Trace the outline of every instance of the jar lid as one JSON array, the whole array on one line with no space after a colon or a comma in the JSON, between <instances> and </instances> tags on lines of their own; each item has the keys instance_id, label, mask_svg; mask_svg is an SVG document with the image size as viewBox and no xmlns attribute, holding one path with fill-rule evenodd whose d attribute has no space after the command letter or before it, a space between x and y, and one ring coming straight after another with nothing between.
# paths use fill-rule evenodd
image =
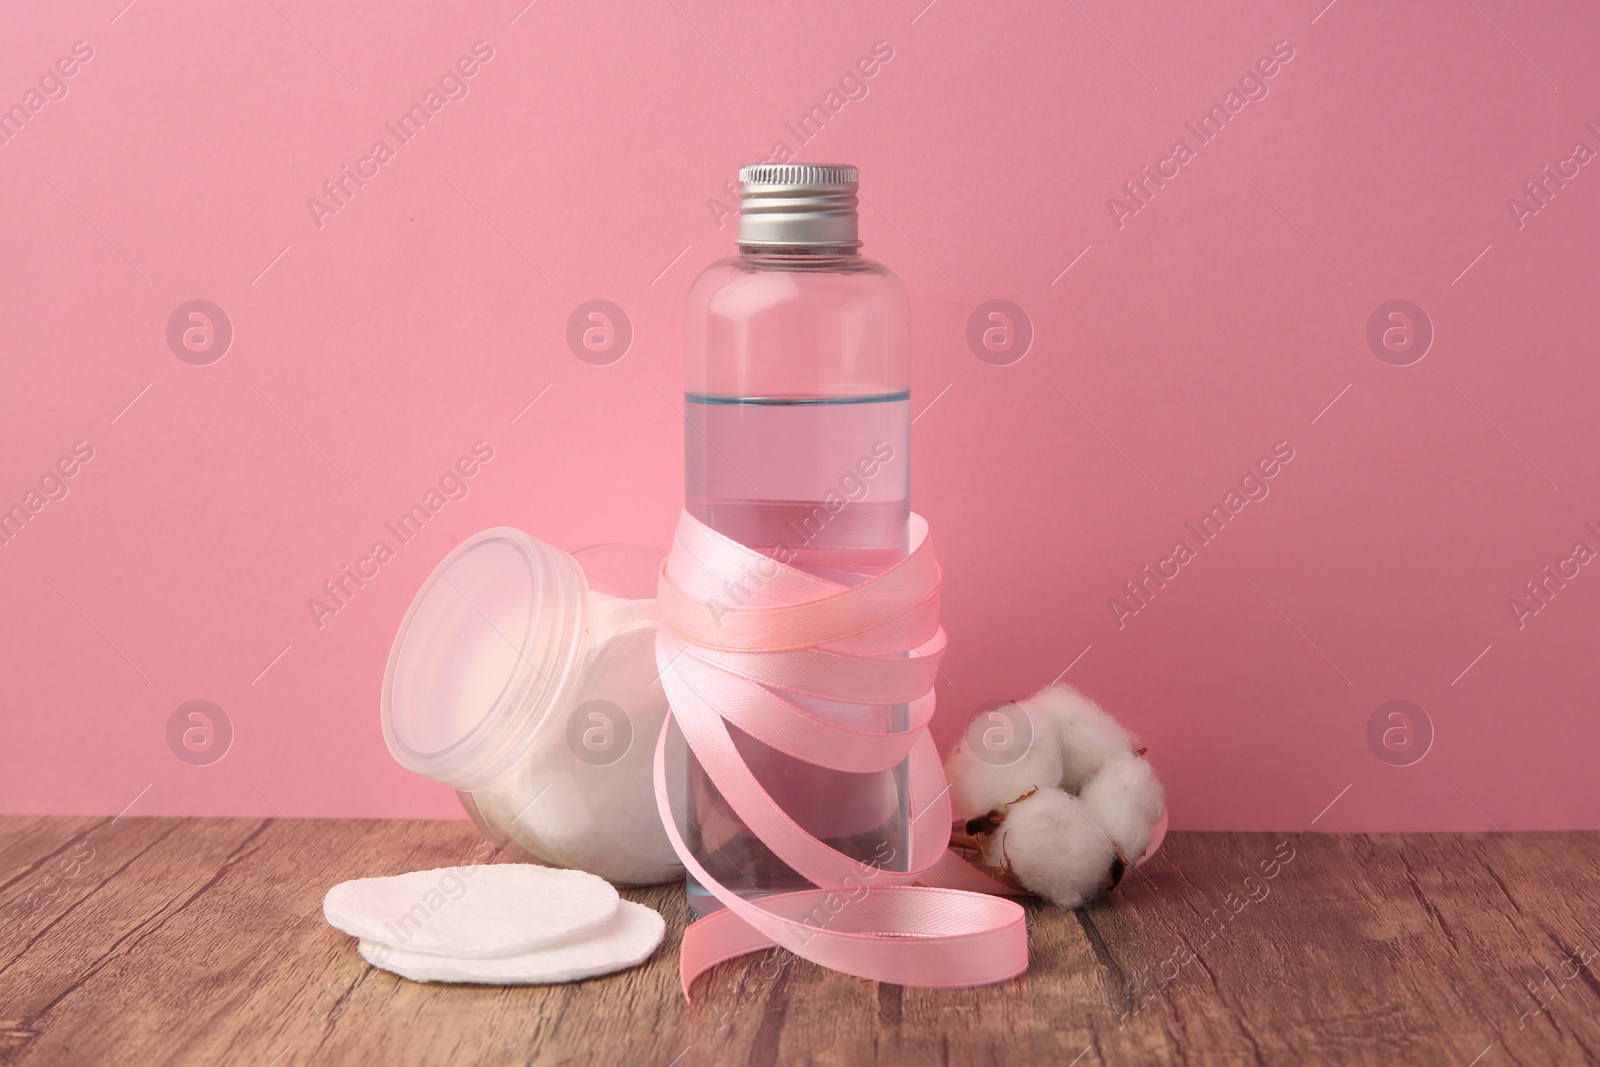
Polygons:
<instances>
[{"instance_id":1,"label":"jar lid","mask_svg":"<svg viewBox=\"0 0 1600 1067\"><path fill-rule=\"evenodd\" d=\"M472 536L454 548L424 582L403 619L388 658L381 699L382 734L393 757L405 768L460 790L477 790L497 778L525 753L548 724L550 708L563 706L577 681L587 616L588 584L583 571L573 556L511 527L495 527Z\"/></svg>"}]
</instances>

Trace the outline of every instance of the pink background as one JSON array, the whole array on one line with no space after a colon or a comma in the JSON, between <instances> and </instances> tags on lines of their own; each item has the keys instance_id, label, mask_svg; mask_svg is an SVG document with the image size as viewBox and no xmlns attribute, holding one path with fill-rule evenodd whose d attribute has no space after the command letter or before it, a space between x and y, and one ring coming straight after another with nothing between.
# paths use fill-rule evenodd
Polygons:
<instances>
[{"instance_id":1,"label":"pink background","mask_svg":"<svg viewBox=\"0 0 1600 1067\"><path fill-rule=\"evenodd\" d=\"M931 518L947 577L943 739L982 701L1024 694L1062 672L1139 730L1168 785L1177 828L1462 829L1598 826L1600 566L1585 566L1520 627L1507 602L1581 540L1600 551L1596 328L1600 163L1588 163L1520 226L1506 201L1600 135L1600 14L1579 2L1311 0L1190 5L909 3L754 6L714 0L382 6L74 0L9 11L0 41L0 103L9 108L81 40L94 54L0 149L3 391L0 506L16 505L81 440L94 455L0 552L1 811L158 814L457 816L453 795L394 766L377 729L379 678L394 629L418 583L454 542L490 524L513 523L555 544L666 540L681 493L681 298L696 270L730 250L733 222L710 207L740 163L765 159L781 139L800 159L861 165L865 250L902 274L915 304L915 506ZM480 440L494 459L320 629L306 604ZM1152 565L1278 441L1295 458L1123 626L1107 602ZM1157 161L1279 41L1293 58L1120 229L1107 201ZM564 340L569 314L596 297L624 307L635 337L621 361L599 367L577 359ZM195 698L224 708L236 737L220 762L191 767L168 750L168 717ZM1421 305L1436 335L1421 361L1394 367L1368 347L1367 318L1395 298ZM235 329L223 359L191 366L167 346L168 316L191 298L219 304ZM1021 361L994 367L968 348L968 318L994 298L1018 304L1036 335ZM1421 761L1394 767L1367 740L1373 710L1395 698L1421 706L1435 737ZM409 144L385 130L481 40L494 53ZM788 129L881 41L893 54L807 145ZM395 154L320 228L306 202L382 138Z\"/></svg>"}]
</instances>

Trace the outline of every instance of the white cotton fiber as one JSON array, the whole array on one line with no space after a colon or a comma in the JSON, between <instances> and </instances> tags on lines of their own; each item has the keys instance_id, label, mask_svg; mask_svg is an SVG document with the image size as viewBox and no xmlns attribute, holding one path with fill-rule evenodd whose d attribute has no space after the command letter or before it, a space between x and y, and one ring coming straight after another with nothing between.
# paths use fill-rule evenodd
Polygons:
<instances>
[{"instance_id":1,"label":"white cotton fiber","mask_svg":"<svg viewBox=\"0 0 1600 1067\"><path fill-rule=\"evenodd\" d=\"M467 958L512 956L563 941L608 922L618 910L619 894L606 880L581 871L555 869L529 864L504 864L434 869L389 877L364 878L340 883L327 892L323 913L331 925L363 940L381 942L404 950Z\"/></svg>"},{"instance_id":2,"label":"white cotton fiber","mask_svg":"<svg viewBox=\"0 0 1600 1067\"><path fill-rule=\"evenodd\" d=\"M520 954L489 959L460 959L397 948L370 940L361 940L358 951L370 964L414 981L495 984L540 984L568 982L630 968L647 960L663 940L664 920L654 909L624 900L615 914L601 927L578 935L562 943Z\"/></svg>"},{"instance_id":3,"label":"white cotton fiber","mask_svg":"<svg viewBox=\"0 0 1600 1067\"><path fill-rule=\"evenodd\" d=\"M1062 751L1063 775L1058 784L1072 793L1079 793L1094 773L1114 757L1134 750L1133 736L1098 705L1073 688L1066 686L1048 686L1023 703L1035 720L1045 720L1052 723Z\"/></svg>"},{"instance_id":4,"label":"white cotton fiber","mask_svg":"<svg viewBox=\"0 0 1600 1067\"><path fill-rule=\"evenodd\" d=\"M1035 740L1023 758L1011 763L985 758L975 749L993 712L979 712L946 763L955 815L968 822L952 836L957 848L981 850L982 864L1006 884L1017 884L1063 907L1074 907L1115 886L1127 866L1142 859L1165 812L1165 793L1150 764L1134 751L1134 736L1090 699L1067 686L1048 686L1027 699L1008 706L1011 716L1025 715Z\"/></svg>"},{"instance_id":5,"label":"white cotton fiber","mask_svg":"<svg viewBox=\"0 0 1600 1067\"><path fill-rule=\"evenodd\" d=\"M984 862L991 867L1009 868L1027 889L1063 907L1074 908L1111 886L1113 865L1118 862L1114 845L1081 808L1077 799L1059 789L1047 788L1010 806L993 837L984 841Z\"/></svg>"},{"instance_id":6,"label":"white cotton fiber","mask_svg":"<svg viewBox=\"0 0 1600 1067\"><path fill-rule=\"evenodd\" d=\"M1081 806L1119 847L1130 862L1140 858L1149 843L1152 832L1164 809L1164 790L1151 765L1131 752L1115 756L1094 774L1079 794Z\"/></svg>"},{"instance_id":7,"label":"white cotton fiber","mask_svg":"<svg viewBox=\"0 0 1600 1067\"><path fill-rule=\"evenodd\" d=\"M1053 719L1030 711L1024 702L1017 702L988 713L980 713L945 762L946 776L951 785L952 812L958 820L966 820L1005 806L1035 788L1047 788L1059 785L1063 773L1062 750ZM1001 731L999 748L984 748L985 731ZM1011 745L1021 750L1020 755L1012 756ZM981 748L973 749L974 738ZM996 714L1004 718L991 721Z\"/></svg>"}]
</instances>

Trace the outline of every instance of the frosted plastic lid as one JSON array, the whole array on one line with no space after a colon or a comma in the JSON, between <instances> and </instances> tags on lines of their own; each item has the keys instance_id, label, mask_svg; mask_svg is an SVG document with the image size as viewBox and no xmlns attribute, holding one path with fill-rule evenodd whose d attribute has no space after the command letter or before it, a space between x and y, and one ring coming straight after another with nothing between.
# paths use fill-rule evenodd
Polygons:
<instances>
[{"instance_id":1,"label":"frosted plastic lid","mask_svg":"<svg viewBox=\"0 0 1600 1067\"><path fill-rule=\"evenodd\" d=\"M589 590L583 570L572 556L511 527L497 527L476 534L455 547L424 582L402 621L387 661L380 715L385 742L400 765L459 790L479 789L500 775L529 748L549 722L548 709L563 706L579 675Z\"/></svg>"}]
</instances>

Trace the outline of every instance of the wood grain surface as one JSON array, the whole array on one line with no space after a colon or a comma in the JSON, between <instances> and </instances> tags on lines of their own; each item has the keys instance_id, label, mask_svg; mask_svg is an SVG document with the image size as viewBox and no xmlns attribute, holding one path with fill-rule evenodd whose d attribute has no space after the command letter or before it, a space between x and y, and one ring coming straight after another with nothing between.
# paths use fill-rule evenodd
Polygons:
<instances>
[{"instance_id":1,"label":"wood grain surface","mask_svg":"<svg viewBox=\"0 0 1600 1067\"><path fill-rule=\"evenodd\" d=\"M512 988L415 984L368 966L320 914L321 896L340 879L474 862L483 840L464 822L0 818L0 1064L449 1064L1080 1064L1363 1064L1534 1065L1600 1063L1600 833L1362 836L1177 833L1110 898L1074 912L1030 904L1031 973L981 990L932 991L854 980L777 952L725 963L701 979L691 1005L677 991L676 946L687 914L680 886L625 892L667 916L667 940L655 957L634 971L565 986Z\"/></svg>"}]
</instances>

